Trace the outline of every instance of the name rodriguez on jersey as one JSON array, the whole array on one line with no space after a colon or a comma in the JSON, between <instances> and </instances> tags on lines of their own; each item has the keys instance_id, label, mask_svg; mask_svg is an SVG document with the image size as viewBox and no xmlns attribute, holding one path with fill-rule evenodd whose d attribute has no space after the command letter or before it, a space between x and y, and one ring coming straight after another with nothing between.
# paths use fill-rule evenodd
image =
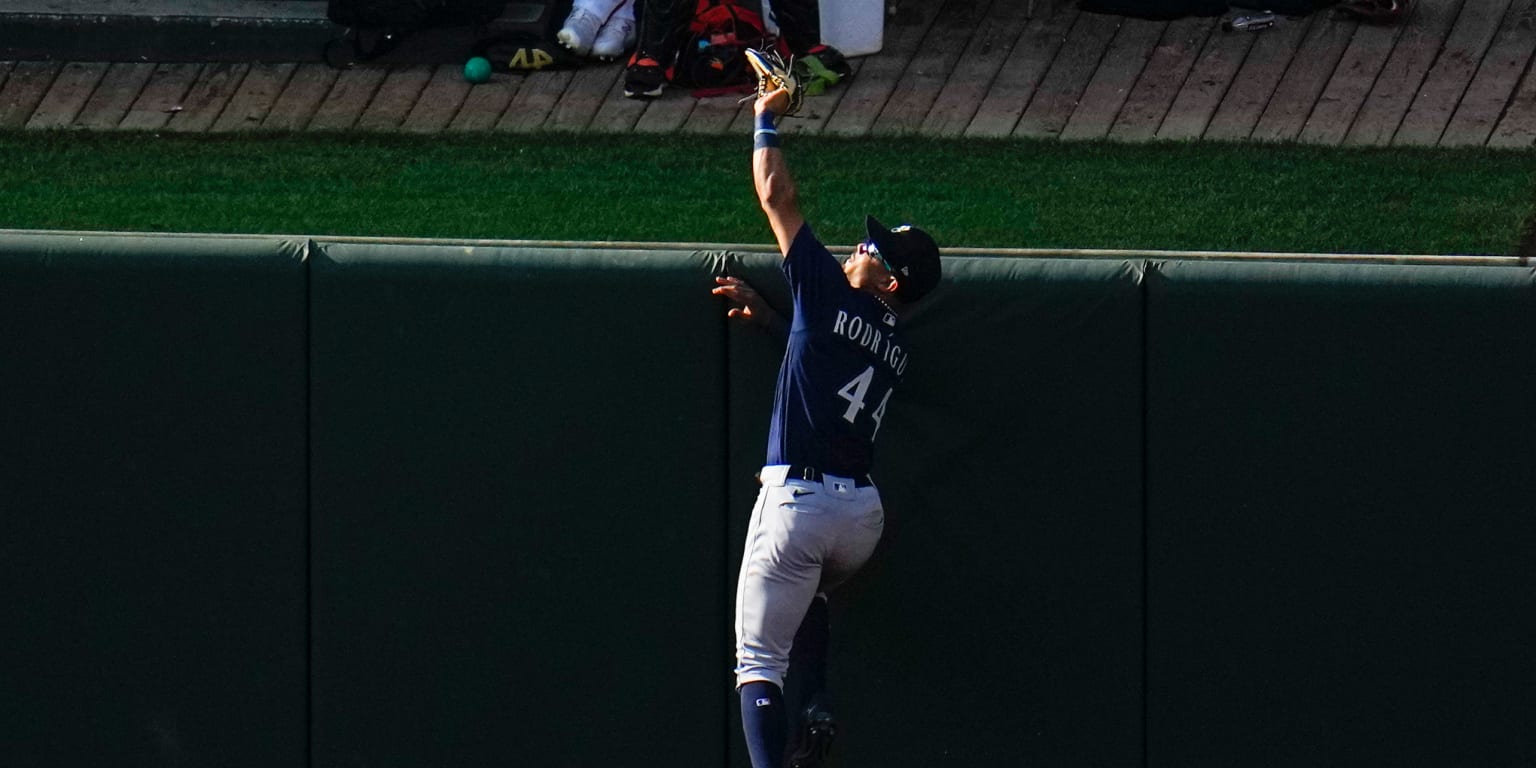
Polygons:
<instances>
[{"instance_id":1,"label":"name rodriguez on jersey","mask_svg":"<svg viewBox=\"0 0 1536 768\"><path fill-rule=\"evenodd\" d=\"M908 362L908 356L900 345L893 344L891 338L861 316L839 308L834 319L832 331L834 335L849 339L859 346L873 353L898 376L903 375ZM886 325L895 326L895 314L887 314L884 319Z\"/></svg>"}]
</instances>

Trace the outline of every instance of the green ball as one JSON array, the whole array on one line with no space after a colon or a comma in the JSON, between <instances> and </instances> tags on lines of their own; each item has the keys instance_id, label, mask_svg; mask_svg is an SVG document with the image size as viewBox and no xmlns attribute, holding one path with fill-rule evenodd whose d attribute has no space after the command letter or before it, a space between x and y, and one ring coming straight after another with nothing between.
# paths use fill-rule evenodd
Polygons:
<instances>
[{"instance_id":1,"label":"green ball","mask_svg":"<svg viewBox=\"0 0 1536 768\"><path fill-rule=\"evenodd\" d=\"M487 82L490 78L492 70L491 64L485 57L472 57L464 64L464 77L466 81L475 84Z\"/></svg>"}]
</instances>

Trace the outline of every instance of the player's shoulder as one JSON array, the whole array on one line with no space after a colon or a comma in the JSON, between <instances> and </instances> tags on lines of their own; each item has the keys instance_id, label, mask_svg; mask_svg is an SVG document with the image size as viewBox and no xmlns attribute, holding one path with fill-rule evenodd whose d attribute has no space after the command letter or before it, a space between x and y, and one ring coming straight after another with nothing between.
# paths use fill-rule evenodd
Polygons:
<instances>
[{"instance_id":1,"label":"player's shoulder","mask_svg":"<svg viewBox=\"0 0 1536 768\"><path fill-rule=\"evenodd\" d=\"M820 256L830 257L831 253L816 235L809 222L803 222L792 241L789 249L785 256L786 260L812 258Z\"/></svg>"}]
</instances>

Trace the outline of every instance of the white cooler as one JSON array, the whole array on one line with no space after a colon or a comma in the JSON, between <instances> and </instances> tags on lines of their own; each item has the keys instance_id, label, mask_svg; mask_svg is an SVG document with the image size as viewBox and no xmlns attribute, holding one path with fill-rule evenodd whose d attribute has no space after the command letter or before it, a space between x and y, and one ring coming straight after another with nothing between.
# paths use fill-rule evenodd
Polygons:
<instances>
[{"instance_id":1,"label":"white cooler","mask_svg":"<svg viewBox=\"0 0 1536 768\"><path fill-rule=\"evenodd\" d=\"M847 56L862 56L879 52L883 44L883 30L885 19L885 0L820 0L820 24L823 42L836 48Z\"/></svg>"},{"instance_id":2,"label":"white cooler","mask_svg":"<svg viewBox=\"0 0 1536 768\"><path fill-rule=\"evenodd\" d=\"M885 19L885 0L819 0L821 37L823 42L836 48L848 57L873 54L879 52L883 45L883 31ZM771 32L777 32L777 25L772 13L770 0L763 0L765 24Z\"/></svg>"}]
</instances>

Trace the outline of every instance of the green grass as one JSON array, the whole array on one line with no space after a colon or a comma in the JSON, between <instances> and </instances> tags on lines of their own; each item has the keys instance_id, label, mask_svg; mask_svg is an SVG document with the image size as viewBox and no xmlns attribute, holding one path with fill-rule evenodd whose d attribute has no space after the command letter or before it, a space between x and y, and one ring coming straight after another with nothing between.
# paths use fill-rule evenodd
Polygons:
<instances>
[{"instance_id":1,"label":"green grass","mask_svg":"<svg viewBox=\"0 0 1536 768\"><path fill-rule=\"evenodd\" d=\"M771 238L751 190L747 136L701 137L592 136L563 134L446 136L304 135L242 136L0 131L0 228L544 239L768 243ZM830 244L856 242L864 213L923 224L946 246L1479 254L1512 254L1536 199L1536 155L1529 151L1361 149L1229 144L1148 144L790 137L784 143L807 217Z\"/></svg>"}]
</instances>

